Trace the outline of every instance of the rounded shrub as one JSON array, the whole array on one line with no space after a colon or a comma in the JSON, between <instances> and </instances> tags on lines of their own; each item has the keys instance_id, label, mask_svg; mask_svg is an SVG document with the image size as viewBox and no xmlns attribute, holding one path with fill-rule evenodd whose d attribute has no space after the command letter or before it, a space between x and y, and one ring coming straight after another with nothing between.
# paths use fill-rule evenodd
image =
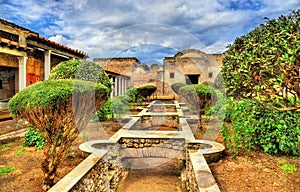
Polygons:
<instances>
[{"instance_id":1,"label":"rounded shrub","mask_svg":"<svg viewBox=\"0 0 300 192\"><path fill-rule=\"evenodd\" d=\"M75 60L70 60L59 63L55 68L53 68L49 77L49 80L66 79L73 79L82 80L100 83L111 89L112 83L109 78L107 74L105 72L100 66L95 63L84 60L77 59Z\"/></svg>"},{"instance_id":2,"label":"rounded shrub","mask_svg":"<svg viewBox=\"0 0 300 192\"><path fill-rule=\"evenodd\" d=\"M137 92L139 96L140 96L145 100L149 97L156 91L157 87L152 85L144 85L146 86L139 87L137 88Z\"/></svg>"}]
</instances>

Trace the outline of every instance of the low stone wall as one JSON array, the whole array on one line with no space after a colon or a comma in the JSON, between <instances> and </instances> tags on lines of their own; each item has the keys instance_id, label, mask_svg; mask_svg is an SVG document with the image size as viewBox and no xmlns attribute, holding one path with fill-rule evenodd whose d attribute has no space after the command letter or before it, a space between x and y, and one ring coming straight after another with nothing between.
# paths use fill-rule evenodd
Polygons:
<instances>
[{"instance_id":1,"label":"low stone wall","mask_svg":"<svg viewBox=\"0 0 300 192\"><path fill-rule=\"evenodd\" d=\"M75 191L88 192L92 191L107 192L111 192L116 191L118 184L124 173L123 169L119 166L113 165L107 161L107 151L103 150L100 152L99 150L98 152L103 154L92 154L88 157L74 169L62 179L47 192L66 192L71 191L71 192Z\"/></svg>"},{"instance_id":2,"label":"low stone wall","mask_svg":"<svg viewBox=\"0 0 300 192\"><path fill-rule=\"evenodd\" d=\"M200 150L192 152L190 150L187 154L186 161L186 167L184 176L185 180L186 186L187 191L192 192L200 192L204 191L211 192L220 192L220 190L216 182L206 161L203 155L204 154L201 154Z\"/></svg>"},{"instance_id":3,"label":"low stone wall","mask_svg":"<svg viewBox=\"0 0 300 192\"><path fill-rule=\"evenodd\" d=\"M121 148L120 149L120 157L123 158L133 158L154 157L173 158L180 159L185 159L185 152L186 154L185 145L185 140L183 139L157 139L131 138L122 138L119 142Z\"/></svg>"},{"instance_id":4,"label":"low stone wall","mask_svg":"<svg viewBox=\"0 0 300 192\"><path fill-rule=\"evenodd\" d=\"M142 130L149 127L162 126L164 126L172 128L176 128L176 130L179 130L179 116L177 115L156 116L148 116L144 115L129 129L132 130Z\"/></svg>"}]
</instances>

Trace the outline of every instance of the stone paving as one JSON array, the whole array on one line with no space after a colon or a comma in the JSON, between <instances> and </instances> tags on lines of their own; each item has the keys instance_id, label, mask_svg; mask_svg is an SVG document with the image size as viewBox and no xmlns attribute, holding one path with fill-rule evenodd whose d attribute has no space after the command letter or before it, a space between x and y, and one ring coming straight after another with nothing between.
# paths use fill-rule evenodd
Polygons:
<instances>
[{"instance_id":1,"label":"stone paving","mask_svg":"<svg viewBox=\"0 0 300 192\"><path fill-rule=\"evenodd\" d=\"M116 150L119 152L112 152L114 156L119 156L119 158L123 158L125 153L127 158L134 158L155 157L172 158L176 157L180 159L186 159L184 153L179 152L187 150L188 159L186 167L188 174L186 179L189 184L189 191L199 191L216 192L220 191L218 186L215 181L208 166L207 161L212 162L219 158L221 153L225 149L223 145L216 142L205 140L196 140L192 131L187 121L187 118L196 118L196 116L190 116L186 118L178 102L174 101L174 106L176 106L176 112L153 112L149 111L149 108L154 106L156 101L153 101L138 114L130 116L131 120L126 124L117 132L107 140L99 140L89 141L81 145L80 144L80 149L87 152L94 153L102 152L103 149L108 150ZM177 115L179 118L179 122L181 129L176 131L160 131L156 130L152 131L142 130L144 131L131 130L131 127L135 125L140 118L144 116L156 116L159 115ZM176 146L170 149L165 147L168 144L162 139L167 139L167 142L178 140L181 140L186 144L181 146ZM128 140L126 145L119 142L123 139L127 139ZM127 151L121 152L123 147ZM169 106L173 104L166 104ZM109 143L110 148L107 147ZM133 170L135 167L131 167Z\"/></svg>"}]
</instances>

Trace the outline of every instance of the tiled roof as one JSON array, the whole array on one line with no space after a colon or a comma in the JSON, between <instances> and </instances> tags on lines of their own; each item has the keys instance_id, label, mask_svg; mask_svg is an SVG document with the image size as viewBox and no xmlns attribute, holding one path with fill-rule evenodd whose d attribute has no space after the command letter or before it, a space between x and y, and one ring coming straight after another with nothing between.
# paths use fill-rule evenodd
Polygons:
<instances>
[{"instance_id":1,"label":"tiled roof","mask_svg":"<svg viewBox=\"0 0 300 192\"><path fill-rule=\"evenodd\" d=\"M87 57L88 55L88 54L83 52L76 49L73 49L61 44L50 40L42 36L41 36L36 32L32 31L28 29L15 24L2 19L0 19L0 24L11 27L12 28L23 32L28 34L28 38L32 38L37 40L41 43L44 43L61 49L75 54L83 57ZM5 44L5 39L4 42Z\"/></svg>"}]
</instances>

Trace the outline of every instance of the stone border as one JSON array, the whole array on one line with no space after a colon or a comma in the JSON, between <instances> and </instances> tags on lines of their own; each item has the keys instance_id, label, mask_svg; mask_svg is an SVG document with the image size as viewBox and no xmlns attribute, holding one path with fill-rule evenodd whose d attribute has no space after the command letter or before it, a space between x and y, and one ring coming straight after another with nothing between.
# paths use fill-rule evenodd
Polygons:
<instances>
[{"instance_id":1,"label":"stone border","mask_svg":"<svg viewBox=\"0 0 300 192\"><path fill-rule=\"evenodd\" d=\"M62 179L58 182L50 189L49 188L48 192L67 192L71 190L88 172L92 169L107 152L107 150L99 150L97 155L93 153L90 155L77 166Z\"/></svg>"},{"instance_id":2,"label":"stone border","mask_svg":"<svg viewBox=\"0 0 300 192\"><path fill-rule=\"evenodd\" d=\"M177 140L175 139L183 140L185 148L182 152L181 159L186 159L185 175L184 179L189 187L190 191L207 191L216 192L220 191L210 170L207 162L212 162L220 158L221 155L225 148L222 144L213 141L203 140L196 140L187 121L178 102L176 100L173 105L176 105L177 113L172 112L171 115L179 115L179 123L181 127L181 131L142 131L128 130L144 115L152 115L152 113L146 111L156 101L152 101L149 105L142 110L138 115L128 116L132 119L127 123L117 132L107 140L95 140L86 142L80 145L81 150L92 154L72 171L55 185L54 187L50 189L50 192L59 191L69 191L76 185L84 185L85 180L84 178L91 180L89 175L94 174L93 177L97 177L97 174L102 174L97 167L98 162L102 162L108 160L107 162L118 170L122 169L118 163L121 157L116 155L122 146L125 147L125 155L126 157L131 154L135 157L146 156L144 157L159 156L164 156L159 152L150 147L151 148L138 147L128 149L125 145L118 142L125 138L137 140L156 139L154 140L164 139ZM116 177L115 181L118 181L120 170L119 173L111 177ZM95 186L96 181L91 181L90 185ZM110 186L106 183L105 189L109 190ZM168 115L171 113L163 113L163 115ZM171 155L175 149L171 149ZM85 187L82 191L87 191ZM115 167L113 163L117 163ZM96 172L91 170L96 169ZM113 186L117 185L115 182Z\"/></svg>"},{"instance_id":3,"label":"stone border","mask_svg":"<svg viewBox=\"0 0 300 192\"><path fill-rule=\"evenodd\" d=\"M189 157L189 161L187 167L188 171L191 171L187 173L187 180L189 188L190 191L209 192L220 192L220 190L215 180L207 163L206 160L201 152L200 153L201 149L196 152L192 153L190 152L188 153Z\"/></svg>"}]
</instances>

